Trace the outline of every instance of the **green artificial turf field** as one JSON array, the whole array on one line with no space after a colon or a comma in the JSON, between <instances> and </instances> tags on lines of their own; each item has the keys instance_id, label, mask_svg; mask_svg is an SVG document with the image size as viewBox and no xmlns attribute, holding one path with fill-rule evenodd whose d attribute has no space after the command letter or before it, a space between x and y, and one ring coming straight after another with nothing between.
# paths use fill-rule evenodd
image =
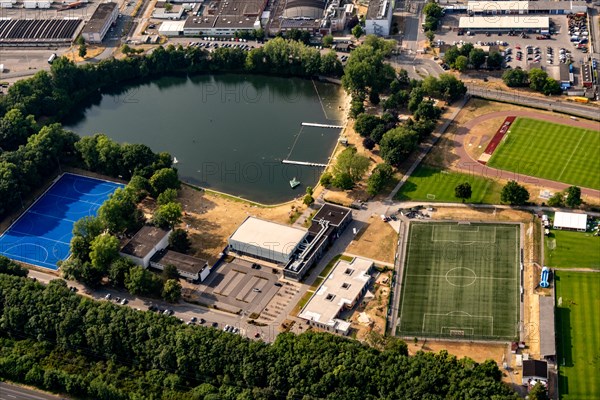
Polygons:
<instances>
[{"instance_id":1,"label":"green artificial turf field","mask_svg":"<svg viewBox=\"0 0 600 400\"><path fill-rule=\"evenodd\" d=\"M472 187L472 198L467 201L469 203L483 203L496 204L500 203L500 194L502 187L499 183L492 179L464 173L460 173L452 171L443 171L437 168L421 164L413 173L401 188L394 199L404 201L410 200L417 201L460 202L460 199L455 197L455 187L459 184L466 182L470 183Z\"/></svg>"},{"instance_id":2,"label":"green artificial turf field","mask_svg":"<svg viewBox=\"0 0 600 400\"><path fill-rule=\"evenodd\" d=\"M501 224L462 224L454 223L411 223L407 246L401 297L399 308L399 325L397 333L402 336L422 336L471 339L514 340L517 334L519 311L519 225Z\"/></svg>"},{"instance_id":3,"label":"green artificial turf field","mask_svg":"<svg viewBox=\"0 0 600 400\"><path fill-rule=\"evenodd\" d=\"M600 398L600 318L598 317L600 308L600 277L598 273L588 273L557 271L556 277L557 321L556 331L559 372L559 391L563 400L596 400Z\"/></svg>"},{"instance_id":4,"label":"green artificial turf field","mask_svg":"<svg viewBox=\"0 0 600 400\"><path fill-rule=\"evenodd\" d=\"M600 189L600 158L597 153L600 146L600 132L551 123L527 118L517 118L487 164L491 167L594 189Z\"/></svg>"},{"instance_id":5,"label":"green artificial turf field","mask_svg":"<svg viewBox=\"0 0 600 400\"><path fill-rule=\"evenodd\" d=\"M563 268L585 268L600 269L600 237L588 233L556 230L552 230L549 236L545 238L545 244L544 249L545 253L544 260L544 264L550 267Z\"/></svg>"}]
</instances>

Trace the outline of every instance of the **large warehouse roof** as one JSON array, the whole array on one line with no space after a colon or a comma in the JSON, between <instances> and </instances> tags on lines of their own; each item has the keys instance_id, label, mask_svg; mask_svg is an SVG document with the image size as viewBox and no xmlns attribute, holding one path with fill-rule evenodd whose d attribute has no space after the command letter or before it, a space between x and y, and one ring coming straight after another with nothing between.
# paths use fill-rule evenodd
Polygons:
<instances>
[{"instance_id":1,"label":"large warehouse roof","mask_svg":"<svg viewBox=\"0 0 600 400\"><path fill-rule=\"evenodd\" d=\"M231 236L229 240L230 244L242 244L253 249L252 253L259 253L264 257L271 255L276 256L278 254L284 255L287 259L294 252L298 244L307 236L308 232L305 230L264 220L254 217L248 217ZM245 252L249 252L248 248Z\"/></svg>"},{"instance_id":2,"label":"large warehouse roof","mask_svg":"<svg viewBox=\"0 0 600 400\"><path fill-rule=\"evenodd\" d=\"M325 2L321 0L289 0L286 5L283 15L286 18L303 18L318 19L323 17L323 13L325 8Z\"/></svg>"},{"instance_id":3,"label":"large warehouse roof","mask_svg":"<svg viewBox=\"0 0 600 400\"><path fill-rule=\"evenodd\" d=\"M469 1L467 4L467 10L471 12L478 13L493 13L503 11L517 12L519 10L528 10L529 6L529 1Z\"/></svg>"},{"instance_id":4,"label":"large warehouse roof","mask_svg":"<svg viewBox=\"0 0 600 400\"><path fill-rule=\"evenodd\" d=\"M519 29L549 29L550 20L549 17L535 15L535 18L517 18L513 15L507 15L505 16L496 16L492 17L488 16L474 16L460 17L459 23L459 27L463 29L492 29L496 30Z\"/></svg>"},{"instance_id":5,"label":"large warehouse roof","mask_svg":"<svg viewBox=\"0 0 600 400\"><path fill-rule=\"evenodd\" d=\"M115 8L117 8L117 4L113 2L108 2L99 4L96 10L82 31L82 33L95 33L100 31L105 25L110 18Z\"/></svg>"},{"instance_id":6,"label":"large warehouse roof","mask_svg":"<svg viewBox=\"0 0 600 400\"><path fill-rule=\"evenodd\" d=\"M586 230L587 226L587 215L585 214L570 213L562 212L556 212L554 218L553 226L556 228L563 228L581 230Z\"/></svg>"}]
</instances>

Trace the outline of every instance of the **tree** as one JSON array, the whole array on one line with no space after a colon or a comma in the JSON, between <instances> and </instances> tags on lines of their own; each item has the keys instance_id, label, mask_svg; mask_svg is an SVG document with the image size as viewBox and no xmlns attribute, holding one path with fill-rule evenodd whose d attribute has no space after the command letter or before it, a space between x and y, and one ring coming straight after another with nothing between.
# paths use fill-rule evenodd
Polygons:
<instances>
[{"instance_id":1,"label":"tree","mask_svg":"<svg viewBox=\"0 0 600 400\"><path fill-rule=\"evenodd\" d=\"M544 85L547 83L548 75L546 72L539 68L534 68L529 71L529 84L530 88L534 90L539 92L543 91Z\"/></svg>"},{"instance_id":2,"label":"tree","mask_svg":"<svg viewBox=\"0 0 600 400\"><path fill-rule=\"evenodd\" d=\"M304 197L303 200L303 204L309 206L314 203L314 199L312 195L307 193Z\"/></svg>"},{"instance_id":3,"label":"tree","mask_svg":"<svg viewBox=\"0 0 600 400\"><path fill-rule=\"evenodd\" d=\"M102 233L106 229L99 217L88 216L78 220L74 223L72 233L73 233L73 237L71 241L71 251L72 257L84 261L89 261L90 248L92 241Z\"/></svg>"},{"instance_id":4,"label":"tree","mask_svg":"<svg viewBox=\"0 0 600 400\"><path fill-rule=\"evenodd\" d=\"M171 279L171 280L179 278L179 274L176 266L169 264L167 264L164 268L162 272L163 279L166 281Z\"/></svg>"},{"instance_id":5,"label":"tree","mask_svg":"<svg viewBox=\"0 0 600 400\"><path fill-rule=\"evenodd\" d=\"M120 246L119 241L116 237L108 234L101 234L92 240L90 248L90 259L92 266L101 271L107 271L110 264L119 257L119 250Z\"/></svg>"},{"instance_id":6,"label":"tree","mask_svg":"<svg viewBox=\"0 0 600 400\"><path fill-rule=\"evenodd\" d=\"M408 108L411 113L414 113L417 109L419 105L423 100L425 93L424 89L420 87L417 87L413 88L409 95Z\"/></svg>"},{"instance_id":7,"label":"tree","mask_svg":"<svg viewBox=\"0 0 600 400\"><path fill-rule=\"evenodd\" d=\"M469 63L476 69L480 68L484 63L485 61L486 55L483 49L477 48L473 48L469 53L468 55L469 59Z\"/></svg>"},{"instance_id":8,"label":"tree","mask_svg":"<svg viewBox=\"0 0 600 400\"><path fill-rule=\"evenodd\" d=\"M504 72L502 79L505 84L510 87L524 87L528 85L528 73L520 68L513 69L509 69Z\"/></svg>"},{"instance_id":9,"label":"tree","mask_svg":"<svg viewBox=\"0 0 600 400\"><path fill-rule=\"evenodd\" d=\"M376 142L370 137L365 137L362 143L364 148L368 150L373 150L374 146L375 148Z\"/></svg>"},{"instance_id":10,"label":"tree","mask_svg":"<svg viewBox=\"0 0 600 400\"><path fill-rule=\"evenodd\" d=\"M548 400L550 399L548 395L546 386L544 385L540 382L537 382L529 392L528 395L529 400Z\"/></svg>"},{"instance_id":11,"label":"tree","mask_svg":"<svg viewBox=\"0 0 600 400\"><path fill-rule=\"evenodd\" d=\"M454 65L454 66L458 71L463 72L467 70L468 65L469 61L467 57L462 55L461 55L456 58Z\"/></svg>"},{"instance_id":12,"label":"tree","mask_svg":"<svg viewBox=\"0 0 600 400\"><path fill-rule=\"evenodd\" d=\"M380 153L383 159L389 164L395 166L399 165L416 149L418 141L418 137L415 132L403 126L390 130L384 134L380 144Z\"/></svg>"},{"instance_id":13,"label":"tree","mask_svg":"<svg viewBox=\"0 0 600 400\"><path fill-rule=\"evenodd\" d=\"M6 112L0 120L0 142L2 150L0 152L16 150L19 146L24 144L27 142L27 138L34 134L39 129L33 115L24 116L20 109L14 108Z\"/></svg>"},{"instance_id":14,"label":"tree","mask_svg":"<svg viewBox=\"0 0 600 400\"><path fill-rule=\"evenodd\" d=\"M444 62L450 66L453 67L455 66L455 62L456 60L461 54L457 46L452 46L445 52L444 57Z\"/></svg>"},{"instance_id":15,"label":"tree","mask_svg":"<svg viewBox=\"0 0 600 400\"><path fill-rule=\"evenodd\" d=\"M367 192L372 196L378 194L385 186L389 181L393 175L393 168L389 165L384 163L382 164L378 164L369 178L367 184Z\"/></svg>"},{"instance_id":16,"label":"tree","mask_svg":"<svg viewBox=\"0 0 600 400\"><path fill-rule=\"evenodd\" d=\"M524 205L529 198L529 194L527 190L524 186L520 185L515 181L511 180L504 186L501 192L501 201L504 203L508 203L511 205Z\"/></svg>"},{"instance_id":17,"label":"tree","mask_svg":"<svg viewBox=\"0 0 600 400\"><path fill-rule=\"evenodd\" d=\"M306 194L313 195L314 191L313 187L311 186L307 186L305 192Z\"/></svg>"},{"instance_id":18,"label":"tree","mask_svg":"<svg viewBox=\"0 0 600 400\"><path fill-rule=\"evenodd\" d=\"M175 202L171 202L160 206L155 210L153 218L153 223L157 226L164 229L171 229L182 221L182 208L180 204Z\"/></svg>"},{"instance_id":19,"label":"tree","mask_svg":"<svg viewBox=\"0 0 600 400\"><path fill-rule=\"evenodd\" d=\"M356 148L350 147L341 152L337 157L333 170L335 176L346 174L350 177L353 183L356 183L364 174L367 170L370 163L369 159L362 155L358 154Z\"/></svg>"},{"instance_id":20,"label":"tree","mask_svg":"<svg viewBox=\"0 0 600 400\"><path fill-rule=\"evenodd\" d=\"M79 57L84 58L87 54L87 45L84 43L83 43L79 45L78 52Z\"/></svg>"},{"instance_id":21,"label":"tree","mask_svg":"<svg viewBox=\"0 0 600 400\"><path fill-rule=\"evenodd\" d=\"M164 7L166 12L171 12L173 8L173 5L172 4L167 2L166 4L165 2L165 7Z\"/></svg>"},{"instance_id":22,"label":"tree","mask_svg":"<svg viewBox=\"0 0 600 400\"><path fill-rule=\"evenodd\" d=\"M162 292L162 296L165 300L169 302L174 303L178 302L181 297L181 291L182 287L178 280L170 279L165 282Z\"/></svg>"},{"instance_id":23,"label":"tree","mask_svg":"<svg viewBox=\"0 0 600 400\"><path fill-rule=\"evenodd\" d=\"M110 233L120 233L129 230L134 230L138 227L138 223L140 219L140 211L136 208L135 195L132 190L126 188L124 189L120 188L115 191L108 200L105 201L98 211L98 216L103 226L107 228Z\"/></svg>"},{"instance_id":24,"label":"tree","mask_svg":"<svg viewBox=\"0 0 600 400\"><path fill-rule=\"evenodd\" d=\"M487 61L487 65L488 69L499 69L502 65L504 59L502 55L497 51L494 51L489 53Z\"/></svg>"},{"instance_id":25,"label":"tree","mask_svg":"<svg viewBox=\"0 0 600 400\"><path fill-rule=\"evenodd\" d=\"M323 173L319 181L319 183L325 187L329 186L332 183L333 177L332 173L327 171Z\"/></svg>"},{"instance_id":26,"label":"tree","mask_svg":"<svg viewBox=\"0 0 600 400\"><path fill-rule=\"evenodd\" d=\"M370 114L365 113L361 113L356 119L354 126L355 131L360 135L364 137L370 136L371 132L378 126L383 124L383 121L377 116Z\"/></svg>"},{"instance_id":27,"label":"tree","mask_svg":"<svg viewBox=\"0 0 600 400\"><path fill-rule=\"evenodd\" d=\"M427 30L425 33L425 35L427 39L430 44L430 46L433 42L435 38L435 34L434 31L430 30Z\"/></svg>"},{"instance_id":28,"label":"tree","mask_svg":"<svg viewBox=\"0 0 600 400\"><path fill-rule=\"evenodd\" d=\"M455 197L462 199L463 204L464 203L466 199L467 200L471 198L472 194L472 190L471 186L469 182L465 182L460 184L455 187Z\"/></svg>"},{"instance_id":29,"label":"tree","mask_svg":"<svg viewBox=\"0 0 600 400\"><path fill-rule=\"evenodd\" d=\"M135 198L135 202L139 202L146 197L149 193L151 189L149 181L145 177L138 175L134 175L129 182L127 186L131 191Z\"/></svg>"},{"instance_id":30,"label":"tree","mask_svg":"<svg viewBox=\"0 0 600 400\"><path fill-rule=\"evenodd\" d=\"M548 206L553 207L564 207L565 205L565 197L563 192L556 192L548 201Z\"/></svg>"},{"instance_id":31,"label":"tree","mask_svg":"<svg viewBox=\"0 0 600 400\"><path fill-rule=\"evenodd\" d=\"M17 276L24 277L28 275L29 270L20 266L16 263L4 256L0 255L0 274L4 274Z\"/></svg>"},{"instance_id":32,"label":"tree","mask_svg":"<svg viewBox=\"0 0 600 400\"><path fill-rule=\"evenodd\" d=\"M565 202L566 205L571 208L578 208L581 204L582 203L581 196L581 190L579 187L575 186L570 186L566 191L567 196Z\"/></svg>"},{"instance_id":33,"label":"tree","mask_svg":"<svg viewBox=\"0 0 600 400\"><path fill-rule=\"evenodd\" d=\"M178 195L177 190L172 188L168 188L163 192L158 195L157 200L157 204L160 205L164 205L168 203L175 202L177 199Z\"/></svg>"},{"instance_id":34,"label":"tree","mask_svg":"<svg viewBox=\"0 0 600 400\"><path fill-rule=\"evenodd\" d=\"M169 239L169 245L173 250L184 254L187 253L191 246L191 242L186 231L182 229L174 229L172 233L170 234Z\"/></svg>"},{"instance_id":35,"label":"tree","mask_svg":"<svg viewBox=\"0 0 600 400\"><path fill-rule=\"evenodd\" d=\"M542 93L548 96L554 94L560 94L562 93L562 89L560 83L556 80L550 77L548 77L545 82L543 88Z\"/></svg>"},{"instance_id":36,"label":"tree","mask_svg":"<svg viewBox=\"0 0 600 400\"><path fill-rule=\"evenodd\" d=\"M444 73L439 75L439 84L438 82L440 96L446 101L451 103L463 97L466 93L467 89L463 82L451 74Z\"/></svg>"},{"instance_id":37,"label":"tree","mask_svg":"<svg viewBox=\"0 0 600 400\"><path fill-rule=\"evenodd\" d=\"M339 173L333 178L332 183L333 186L343 190L349 190L353 188L355 183L355 182L350 175L351 174L345 173Z\"/></svg>"},{"instance_id":38,"label":"tree","mask_svg":"<svg viewBox=\"0 0 600 400\"><path fill-rule=\"evenodd\" d=\"M124 287L125 281L126 276L130 269L135 266L135 265L131 259L124 257L119 257L110 264L108 271L108 276L111 284L116 287Z\"/></svg>"},{"instance_id":39,"label":"tree","mask_svg":"<svg viewBox=\"0 0 600 400\"><path fill-rule=\"evenodd\" d=\"M422 101L417 108L413 115L414 115L415 120L419 121L421 120L430 121L434 121L438 119L441 113L441 109L435 106L432 100L428 100L426 101Z\"/></svg>"},{"instance_id":40,"label":"tree","mask_svg":"<svg viewBox=\"0 0 600 400\"><path fill-rule=\"evenodd\" d=\"M134 266L127 272L125 279L125 287L132 295L145 295L155 293L160 293L162 290L162 284L160 279L142 266Z\"/></svg>"},{"instance_id":41,"label":"tree","mask_svg":"<svg viewBox=\"0 0 600 400\"><path fill-rule=\"evenodd\" d=\"M152 194L156 197L167 189L171 188L179 190L180 186L180 182L177 176L177 172L171 168L164 168L155 172L150 179L150 184L153 192Z\"/></svg>"},{"instance_id":42,"label":"tree","mask_svg":"<svg viewBox=\"0 0 600 400\"><path fill-rule=\"evenodd\" d=\"M361 25L359 24L355 26L351 29L351 31L352 35L357 39L359 39L364 33L364 31Z\"/></svg>"},{"instance_id":43,"label":"tree","mask_svg":"<svg viewBox=\"0 0 600 400\"><path fill-rule=\"evenodd\" d=\"M332 35L330 34L326 35L325 35L322 40L322 43L324 47L331 47L333 43L334 40Z\"/></svg>"}]
</instances>

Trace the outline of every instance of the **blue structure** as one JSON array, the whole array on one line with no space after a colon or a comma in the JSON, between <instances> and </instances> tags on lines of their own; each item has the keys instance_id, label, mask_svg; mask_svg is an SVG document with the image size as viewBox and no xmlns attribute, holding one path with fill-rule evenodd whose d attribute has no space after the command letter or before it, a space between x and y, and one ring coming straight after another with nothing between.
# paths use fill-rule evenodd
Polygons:
<instances>
[{"instance_id":1,"label":"blue structure","mask_svg":"<svg viewBox=\"0 0 600 400\"><path fill-rule=\"evenodd\" d=\"M70 255L70 243L72 236L73 224L78 220L86 216L95 216L100 206L116 189L125 186L120 184L67 173L63 175L0 237L0 254L15 260L41 267L56 270L58 261L67 259Z\"/></svg>"},{"instance_id":2,"label":"blue structure","mask_svg":"<svg viewBox=\"0 0 600 400\"><path fill-rule=\"evenodd\" d=\"M542 269L541 276L540 287L544 288L548 288L549 286L549 275L550 271L548 267L543 267Z\"/></svg>"}]
</instances>

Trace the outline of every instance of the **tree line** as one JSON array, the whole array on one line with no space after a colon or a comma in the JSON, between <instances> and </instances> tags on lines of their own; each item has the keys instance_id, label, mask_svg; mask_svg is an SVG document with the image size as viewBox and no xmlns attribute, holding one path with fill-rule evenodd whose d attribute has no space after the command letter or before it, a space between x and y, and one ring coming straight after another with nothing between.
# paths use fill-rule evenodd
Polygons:
<instances>
[{"instance_id":1,"label":"tree line","mask_svg":"<svg viewBox=\"0 0 600 400\"><path fill-rule=\"evenodd\" d=\"M269 345L207 327L183 325L175 318L118 306L109 302L95 301L70 292L64 280L55 280L46 286L25 278L0 275L0 333L0 374L2 378L80 397L111 400L130 399L332 399L412 399L437 398L518 399L501 380L501 372L494 361L478 363L466 358L460 360L443 351L437 354L420 352L411 357L407 356L407 344L391 337L381 351L353 340L323 333L280 334L273 344Z\"/></svg>"},{"instance_id":2,"label":"tree line","mask_svg":"<svg viewBox=\"0 0 600 400\"><path fill-rule=\"evenodd\" d=\"M533 90L544 94L548 96L554 94L561 94L562 90L559 82L549 76L547 72L539 68L533 68L528 72L518 68L508 70L503 74L502 78L505 84L510 87L528 87Z\"/></svg>"}]
</instances>

